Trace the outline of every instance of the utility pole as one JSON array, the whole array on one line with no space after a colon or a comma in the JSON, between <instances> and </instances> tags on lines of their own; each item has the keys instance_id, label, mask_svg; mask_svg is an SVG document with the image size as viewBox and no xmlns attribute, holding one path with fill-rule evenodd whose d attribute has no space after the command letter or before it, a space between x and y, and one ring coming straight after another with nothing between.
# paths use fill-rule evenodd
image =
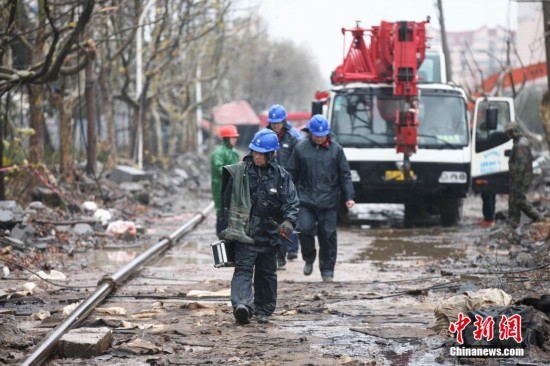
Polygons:
<instances>
[{"instance_id":1,"label":"utility pole","mask_svg":"<svg viewBox=\"0 0 550 366\"><path fill-rule=\"evenodd\" d=\"M447 39L446 29L444 16L442 0L438 0L437 3L441 36L442 46L442 51L445 57L445 65L447 80L452 80L452 70L451 57Z\"/></svg>"},{"instance_id":2,"label":"utility pole","mask_svg":"<svg viewBox=\"0 0 550 366\"><path fill-rule=\"evenodd\" d=\"M548 71L550 69L549 65L550 59L550 2L544 1L542 2L543 16L543 22L544 22L543 26L545 42L546 56L547 70L547 86L550 91L550 74Z\"/></svg>"},{"instance_id":3,"label":"utility pole","mask_svg":"<svg viewBox=\"0 0 550 366\"><path fill-rule=\"evenodd\" d=\"M142 68L142 51L143 23L148 11L153 4L153 0L148 0L138 20L136 32L136 99L138 103L138 116L137 137L136 141L137 145L136 157L139 170L143 168L143 112L145 95L142 95L143 84L142 77L143 72Z\"/></svg>"}]
</instances>

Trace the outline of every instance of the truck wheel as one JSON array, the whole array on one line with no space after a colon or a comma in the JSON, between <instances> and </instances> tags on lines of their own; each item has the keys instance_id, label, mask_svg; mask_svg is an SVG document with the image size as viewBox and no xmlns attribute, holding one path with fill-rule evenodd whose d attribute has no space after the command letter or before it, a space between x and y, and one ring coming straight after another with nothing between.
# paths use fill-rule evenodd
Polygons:
<instances>
[{"instance_id":1,"label":"truck wheel","mask_svg":"<svg viewBox=\"0 0 550 366\"><path fill-rule=\"evenodd\" d=\"M462 213L462 199L449 199L441 202L440 205L440 221L443 226L452 226L457 224L460 222Z\"/></svg>"}]
</instances>

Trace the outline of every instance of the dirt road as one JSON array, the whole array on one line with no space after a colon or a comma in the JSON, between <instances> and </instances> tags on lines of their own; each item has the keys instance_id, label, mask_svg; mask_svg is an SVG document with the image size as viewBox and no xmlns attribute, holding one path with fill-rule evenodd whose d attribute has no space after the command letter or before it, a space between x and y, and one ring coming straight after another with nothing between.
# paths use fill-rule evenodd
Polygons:
<instances>
[{"instance_id":1,"label":"dirt road","mask_svg":"<svg viewBox=\"0 0 550 366\"><path fill-rule=\"evenodd\" d=\"M473 198L466 201L464 223L454 228L442 228L436 225L417 228L403 228L397 211L389 220L362 222L339 229L339 250L334 283L323 283L316 265L312 276L303 276L303 261L299 258L287 264L287 270L278 272L279 286L277 309L270 324L260 324L255 321L245 327L235 324L229 300L231 268L214 268L210 253L210 243L215 241L213 215L178 246L170 250L165 257L147 266L140 275L118 290L101 308L122 308L126 313L111 315L96 310L81 326L107 326L113 329L114 339L108 352L92 359L59 358L55 356L47 362L52 365L96 364L101 365L152 365L240 364L263 365L405 365L508 364L512 362L550 362L550 356L536 348L526 350L526 356L515 359L460 359L449 356L449 335L438 335L428 327L434 320L434 309L443 299L465 290L486 288L495 278L474 273L486 270L479 267L484 252L493 250L482 240L489 231L478 227L480 200ZM18 324L30 340L37 341L60 321L62 307L87 295L84 289L56 289L46 296L42 294L43 303L27 303L28 310L25 314L22 305L16 306ZM62 269L71 280L71 285L93 285L102 275L114 272L135 255L136 249L120 249L85 254ZM21 359L31 348L2 350L2 362L11 363ZM53 316L43 321L32 320L31 314L41 307L50 309ZM168 219L156 226L158 236L173 223Z\"/></svg>"}]
</instances>

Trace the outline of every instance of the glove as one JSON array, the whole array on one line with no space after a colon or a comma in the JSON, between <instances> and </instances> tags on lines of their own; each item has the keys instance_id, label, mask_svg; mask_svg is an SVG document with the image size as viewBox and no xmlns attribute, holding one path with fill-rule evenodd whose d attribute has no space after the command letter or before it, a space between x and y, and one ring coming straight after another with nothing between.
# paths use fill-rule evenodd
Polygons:
<instances>
[{"instance_id":1,"label":"glove","mask_svg":"<svg viewBox=\"0 0 550 366\"><path fill-rule=\"evenodd\" d=\"M285 220L284 220L278 228L280 233L283 233L288 236L292 234L293 230L293 226L289 221Z\"/></svg>"}]
</instances>

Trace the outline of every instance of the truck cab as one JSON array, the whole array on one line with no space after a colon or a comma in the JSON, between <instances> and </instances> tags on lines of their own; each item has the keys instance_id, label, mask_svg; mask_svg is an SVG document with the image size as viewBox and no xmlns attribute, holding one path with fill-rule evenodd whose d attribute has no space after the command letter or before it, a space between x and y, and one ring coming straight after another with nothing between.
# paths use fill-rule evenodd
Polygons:
<instances>
[{"instance_id":1,"label":"truck cab","mask_svg":"<svg viewBox=\"0 0 550 366\"><path fill-rule=\"evenodd\" d=\"M395 111L403 100L393 94L391 86L386 84L355 83L333 88L327 110L327 114L334 140L342 145L351 169L357 201L363 203L405 203L405 219L409 220L418 215L418 210L435 205L439 211L443 225L451 225L457 223L460 217L461 200L468 192L470 179L471 143L465 92L460 88L450 85L435 83L419 84L418 112L419 120L417 152L410 157L411 171L414 179L404 179L402 167L404 154L395 152Z\"/></svg>"}]
</instances>

